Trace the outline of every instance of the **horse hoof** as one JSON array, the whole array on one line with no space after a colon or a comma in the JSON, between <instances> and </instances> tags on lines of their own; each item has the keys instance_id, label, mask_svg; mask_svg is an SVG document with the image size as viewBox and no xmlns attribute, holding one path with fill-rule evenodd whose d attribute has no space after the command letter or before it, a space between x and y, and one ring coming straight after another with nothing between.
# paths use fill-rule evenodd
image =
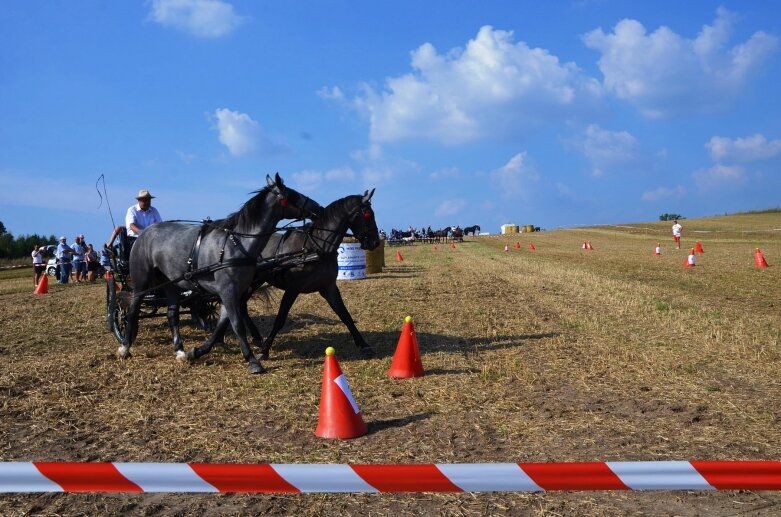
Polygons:
<instances>
[{"instance_id":1,"label":"horse hoof","mask_svg":"<svg viewBox=\"0 0 781 517\"><path fill-rule=\"evenodd\" d=\"M361 356L364 358L373 358L375 357L375 353L374 349L369 346L367 346L360 349Z\"/></svg>"},{"instance_id":2,"label":"horse hoof","mask_svg":"<svg viewBox=\"0 0 781 517\"><path fill-rule=\"evenodd\" d=\"M258 374L263 373L266 371L264 367L258 363L250 363L248 367L250 374Z\"/></svg>"},{"instance_id":3,"label":"horse hoof","mask_svg":"<svg viewBox=\"0 0 781 517\"><path fill-rule=\"evenodd\" d=\"M130 355L128 347L122 346L121 345L118 349L116 354L119 359L126 359L130 357Z\"/></svg>"},{"instance_id":4,"label":"horse hoof","mask_svg":"<svg viewBox=\"0 0 781 517\"><path fill-rule=\"evenodd\" d=\"M175 356L176 360L180 362L185 362L188 358L188 354L186 353L182 350L177 350Z\"/></svg>"}]
</instances>

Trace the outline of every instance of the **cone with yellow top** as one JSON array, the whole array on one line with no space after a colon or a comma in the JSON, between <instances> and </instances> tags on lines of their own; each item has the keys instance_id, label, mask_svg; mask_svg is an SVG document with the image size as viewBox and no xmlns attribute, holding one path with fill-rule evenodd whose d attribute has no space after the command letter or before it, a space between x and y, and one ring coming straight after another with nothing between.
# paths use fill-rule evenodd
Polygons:
<instances>
[{"instance_id":1,"label":"cone with yellow top","mask_svg":"<svg viewBox=\"0 0 781 517\"><path fill-rule=\"evenodd\" d=\"M44 273L35 289L33 294L39 295L48 293L48 274Z\"/></svg>"},{"instance_id":2,"label":"cone with yellow top","mask_svg":"<svg viewBox=\"0 0 781 517\"><path fill-rule=\"evenodd\" d=\"M350 439L362 436L367 433L367 427L361 416L360 411L349 388L347 380L340 367L335 355L334 347L328 347L325 352L326 356L324 365L318 423L315 433L316 436L323 438Z\"/></svg>"},{"instance_id":3,"label":"cone with yellow top","mask_svg":"<svg viewBox=\"0 0 781 517\"><path fill-rule=\"evenodd\" d=\"M407 378L424 376L424 370L422 364L415 331L411 316L407 316L389 369L386 375L396 378Z\"/></svg>"}]
</instances>

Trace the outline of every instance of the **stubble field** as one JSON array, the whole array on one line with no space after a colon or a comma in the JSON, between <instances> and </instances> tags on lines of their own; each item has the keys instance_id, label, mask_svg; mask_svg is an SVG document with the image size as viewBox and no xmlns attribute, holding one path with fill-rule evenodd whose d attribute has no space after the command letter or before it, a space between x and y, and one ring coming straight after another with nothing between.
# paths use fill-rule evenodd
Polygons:
<instances>
[{"instance_id":1,"label":"stubble field","mask_svg":"<svg viewBox=\"0 0 781 517\"><path fill-rule=\"evenodd\" d=\"M767 213L684 221L684 248L699 240L705 249L694 269L682 268L687 251L673 249L668 222L471 238L453 248L423 245L386 249L386 270L361 281L339 283L346 304L378 357L362 360L344 327L317 294L298 299L262 375L250 376L235 342L190 365L175 362L165 318L143 320L131 360L116 360L117 343L105 329L105 284L52 286L48 295L32 296L31 271L0 273L0 461L89 461L271 463L426 463L781 459L781 214ZM0 495L0 514L225 514L368 515L405 514L619 515L634 514L722 515L778 513L781 494L770 492L676 492L567 492L535 494L312 495L52 494ZM355 440L333 441L315 437L325 347L333 345L370 432ZM396 381L385 375L406 315L413 315L426 377ZM275 309L253 299L249 308L263 333L269 330ZM185 324L183 331L187 349L205 339L205 333ZM754 268L754 248L761 248L771 267L764 270ZM660 258L650 254L658 241L665 251ZM580 250L584 240L592 242L594 252ZM394 260L398 248L405 261Z\"/></svg>"}]
</instances>

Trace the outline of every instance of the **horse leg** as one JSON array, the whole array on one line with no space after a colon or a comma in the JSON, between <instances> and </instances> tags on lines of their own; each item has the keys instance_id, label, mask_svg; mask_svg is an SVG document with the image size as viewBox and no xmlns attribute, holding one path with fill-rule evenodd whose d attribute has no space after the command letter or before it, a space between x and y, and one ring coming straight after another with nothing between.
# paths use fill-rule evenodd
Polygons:
<instances>
[{"instance_id":1,"label":"horse leg","mask_svg":"<svg viewBox=\"0 0 781 517\"><path fill-rule=\"evenodd\" d=\"M284 292L277 315L274 322L273 327L266 339L265 344L261 350L261 357L263 360L267 360L276 334L281 330L285 323L289 314L291 308L300 293L292 289L287 289Z\"/></svg>"},{"instance_id":2,"label":"horse leg","mask_svg":"<svg viewBox=\"0 0 781 517\"><path fill-rule=\"evenodd\" d=\"M343 323L347 327L351 334L356 345L359 349L363 357L367 358L375 355L373 350L364 339L355 324L344 303L339 290L335 282L318 293L326 300L332 309L339 317Z\"/></svg>"},{"instance_id":3,"label":"horse leg","mask_svg":"<svg viewBox=\"0 0 781 517\"><path fill-rule=\"evenodd\" d=\"M250 316L248 310L248 302L251 297L251 293L243 299L242 308L245 320L245 324L251 335L253 343L258 349L263 350L263 339L258 328ZM266 357L262 357L262 359L268 359L267 355Z\"/></svg>"},{"instance_id":4,"label":"horse leg","mask_svg":"<svg viewBox=\"0 0 781 517\"><path fill-rule=\"evenodd\" d=\"M124 336L123 341L117 351L117 357L121 359L125 359L130 357L129 348L135 340L137 335L140 307L143 297L143 292L135 292L132 299L126 318L127 323Z\"/></svg>"},{"instance_id":5,"label":"horse leg","mask_svg":"<svg viewBox=\"0 0 781 517\"><path fill-rule=\"evenodd\" d=\"M227 315L224 304L221 309L220 317L215 326L214 330L208 340L200 346L191 349L187 351L187 359L192 360L196 359L210 352L213 347L214 346L219 343L224 343L224 336L230 321Z\"/></svg>"},{"instance_id":6,"label":"horse leg","mask_svg":"<svg viewBox=\"0 0 781 517\"><path fill-rule=\"evenodd\" d=\"M186 359L186 355L183 348L183 342L180 336L179 325L179 321L180 311L178 291L170 285L165 288L167 303L167 318L173 341L175 355L177 360L182 361Z\"/></svg>"},{"instance_id":7,"label":"horse leg","mask_svg":"<svg viewBox=\"0 0 781 517\"><path fill-rule=\"evenodd\" d=\"M265 370L252 352L246 337L246 328L245 324L246 316L243 306L242 298L239 296L235 297L229 297L223 298L223 306L229 318L235 334L240 344L242 353L248 364L248 367L251 374L263 373Z\"/></svg>"}]
</instances>

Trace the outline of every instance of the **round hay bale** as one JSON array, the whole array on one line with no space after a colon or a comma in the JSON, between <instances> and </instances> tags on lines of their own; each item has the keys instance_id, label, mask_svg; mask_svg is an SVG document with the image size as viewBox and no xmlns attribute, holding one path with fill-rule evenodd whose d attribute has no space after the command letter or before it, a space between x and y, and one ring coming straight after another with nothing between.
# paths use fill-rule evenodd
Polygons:
<instances>
[{"instance_id":1,"label":"round hay bale","mask_svg":"<svg viewBox=\"0 0 781 517\"><path fill-rule=\"evenodd\" d=\"M385 264L384 250L385 246L385 241L380 239L380 245L372 251L365 250L366 266L366 274L372 274L381 273L382 269Z\"/></svg>"}]
</instances>

